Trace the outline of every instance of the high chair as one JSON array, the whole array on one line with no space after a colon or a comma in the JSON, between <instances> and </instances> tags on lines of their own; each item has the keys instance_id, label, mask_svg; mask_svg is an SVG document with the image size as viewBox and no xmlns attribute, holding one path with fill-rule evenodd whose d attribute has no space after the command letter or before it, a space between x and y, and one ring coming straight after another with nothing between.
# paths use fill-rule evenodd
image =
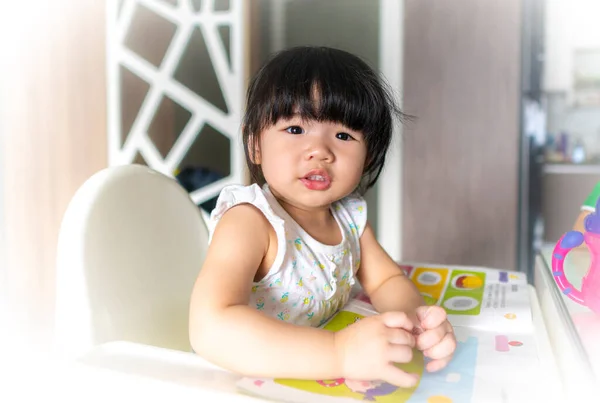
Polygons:
<instances>
[{"instance_id":1,"label":"high chair","mask_svg":"<svg viewBox=\"0 0 600 403\"><path fill-rule=\"evenodd\" d=\"M106 168L89 178L74 195L63 218L58 240L55 339L56 352L75 357L84 354L95 346L112 341L125 341L176 350L191 351L188 336L188 304L194 282L204 260L208 244L208 229L200 211L177 181L140 164Z\"/></svg>"}]
</instances>

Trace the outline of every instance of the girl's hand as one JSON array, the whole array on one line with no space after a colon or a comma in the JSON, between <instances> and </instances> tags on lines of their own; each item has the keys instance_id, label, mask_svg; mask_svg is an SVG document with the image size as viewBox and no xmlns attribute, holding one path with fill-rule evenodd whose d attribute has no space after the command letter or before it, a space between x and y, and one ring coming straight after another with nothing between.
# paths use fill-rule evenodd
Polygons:
<instances>
[{"instance_id":1,"label":"girl's hand","mask_svg":"<svg viewBox=\"0 0 600 403\"><path fill-rule=\"evenodd\" d=\"M411 362L416 341L412 332L414 324L404 312L387 312L382 314L365 318L336 333L334 337L335 341L336 358L343 378L358 380L381 380L400 387L414 387L418 381L418 375L406 373L393 364Z\"/></svg>"},{"instance_id":2,"label":"girl's hand","mask_svg":"<svg viewBox=\"0 0 600 403\"><path fill-rule=\"evenodd\" d=\"M435 372L444 368L450 361L456 348L456 341L452 326L448 321L446 313L444 309L438 306L423 306L416 309L416 313L422 332L417 336L416 343L417 348L423 352L424 356L431 359L425 368L430 372Z\"/></svg>"}]
</instances>

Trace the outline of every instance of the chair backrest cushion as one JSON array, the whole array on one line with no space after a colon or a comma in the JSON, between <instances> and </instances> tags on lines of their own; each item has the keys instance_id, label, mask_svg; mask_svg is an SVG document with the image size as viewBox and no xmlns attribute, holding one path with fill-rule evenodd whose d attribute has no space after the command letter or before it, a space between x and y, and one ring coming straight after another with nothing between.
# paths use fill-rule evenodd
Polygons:
<instances>
[{"instance_id":1,"label":"chair backrest cushion","mask_svg":"<svg viewBox=\"0 0 600 403\"><path fill-rule=\"evenodd\" d=\"M57 275L56 346L64 352L79 353L99 343L115 340L125 340L180 350L189 351L188 321L189 299L194 282L204 260L208 244L208 232L200 211L183 188L173 179L140 165L128 165L108 168L94 175L81 187L73 198L64 216L59 237Z\"/></svg>"}]
</instances>

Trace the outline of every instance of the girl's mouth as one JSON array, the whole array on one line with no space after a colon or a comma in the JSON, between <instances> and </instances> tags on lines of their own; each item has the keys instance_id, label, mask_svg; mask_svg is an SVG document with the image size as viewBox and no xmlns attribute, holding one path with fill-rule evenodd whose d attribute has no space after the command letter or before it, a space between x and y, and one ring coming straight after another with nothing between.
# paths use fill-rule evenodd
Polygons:
<instances>
[{"instance_id":1,"label":"girl's mouth","mask_svg":"<svg viewBox=\"0 0 600 403\"><path fill-rule=\"evenodd\" d=\"M300 179L304 183L305 187L311 190L327 190L331 185L331 180L328 174L325 170L313 170Z\"/></svg>"}]
</instances>

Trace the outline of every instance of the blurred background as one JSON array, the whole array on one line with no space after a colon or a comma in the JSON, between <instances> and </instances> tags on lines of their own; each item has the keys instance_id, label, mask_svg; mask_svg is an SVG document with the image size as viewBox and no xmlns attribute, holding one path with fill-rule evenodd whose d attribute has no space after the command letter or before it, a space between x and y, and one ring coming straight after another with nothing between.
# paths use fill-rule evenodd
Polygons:
<instances>
[{"instance_id":1,"label":"blurred background","mask_svg":"<svg viewBox=\"0 0 600 403\"><path fill-rule=\"evenodd\" d=\"M204 212L210 212L220 189L227 184L247 181L238 133L247 80L273 52L292 46L306 44L338 47L357 54L382 73L394 88L405 112L416 118L399 128L382 181L368 193L369 217L382 244L395 259L437 263L487 266L532 273L533 258L542 245L554 242L574 223L582 203L600 177L600 26L596 22L600 4L592 0L232 0L36 0L28 2L0 1L0 102L0 314L9 315L37 347L48 346L53 322L56 246L62 216L75 191L92 174L110 165L140 163L177 178Z\"/></svg>"}]
</instances>

